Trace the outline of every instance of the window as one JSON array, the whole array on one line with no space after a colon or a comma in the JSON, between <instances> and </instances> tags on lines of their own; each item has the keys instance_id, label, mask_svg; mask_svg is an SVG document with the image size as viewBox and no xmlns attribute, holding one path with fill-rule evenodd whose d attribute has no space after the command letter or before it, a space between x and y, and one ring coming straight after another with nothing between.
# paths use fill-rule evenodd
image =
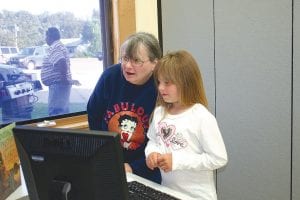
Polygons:
<instances>
[{"instance_id":1,"label":"window","mask_svg":"<svg viewBox=\"0 0 300 200\"><path fill-rule=\"evenodd\" d=\"M99 55L103 55L102 47L101 34L100 11L99 0L78 0L70 2L69 0L61 0L53 5L53 1L45 0L30 0L26 1L12 0L1 2L0 15L0 47L0 77L2 77L0 84L0 123L3 124L18 121L47 117L48 115L48 96L49 88L41 83L41 70L43 59L47 52L48 47L45 41L45 33L48 27L52 26L56 27L60 30L61 38L61 42L67 47L70 58L72 79L77 81L78 85L73 85L71 90L69 112L74 112L85 111L87 102L92 91L97 81L103 70L102 57L99 60Z\"/></svg>"},{"instance_id":2,"label":"window","mask_svg":"<svg viewBox=\"0 0 300 200\"><path fill-rule=\"evenodd\" d=\"M14 54L18 53L18 51L16 47L11 47L13 48L10 48L11 53Z\"/></svg>"},{"instance_id":3,"label":"window","mask_svg":"<svg viewBox=\"0 0 300 200\"><path fill-rule=\"evenodd\" d=\"M10 52L8 47L4 47L2 48L1 49L2 53L5 54L9 54Z\"/></svg>"},{"instance_id":4,"label":"window","mask_svg":"<svg viewBox=\"0 0 300 200\"><path fill-rule=\"evenodd\" d=\"M69 54L71 65L71 71L74 82L80 84L73 85L71 91L69 113L85 111L87 102L104 68L119 60L119 47L126 37L131 34L138 31L143 31L150 32L157 36L159 35L158 29L157 10L160 4L160 0L149 0L145 1L131 0L118 1L114 3L104 0L78 0L70 2L70 0L61 0L55 3L49 0L29 0L25 1L13 0L1 2L0 15L0 77L0 119L0 124L4 124L16 121L43 118L48 116L48 100L49 88L41 83L41 69L44 57L48 50L48 47L45 41L45 32L49 26L56 26L60 31L62 43L66 46ZM9 54L1 53L1 47L5 47L4 52L9 46L11 50ZM101 24L100 17L102 21L109 22Z\"/></svg>"}]
</instances>

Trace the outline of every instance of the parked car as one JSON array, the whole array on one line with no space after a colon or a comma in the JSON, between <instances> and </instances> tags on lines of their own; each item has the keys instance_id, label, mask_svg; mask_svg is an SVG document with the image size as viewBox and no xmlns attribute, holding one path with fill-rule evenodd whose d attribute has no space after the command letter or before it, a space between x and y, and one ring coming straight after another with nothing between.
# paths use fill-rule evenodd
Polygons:
<instances>
[{"instance_id":1,"label":"parked car","mask_svg":"<svg viewBox=\"0 0 300 200\"><path fill-rule=\"evenodd\" d=\"M10 57L14 56L18 53L18 49L17 47L7 46L0 46L0 63L5 64L7 64L10 58Z\"/></svg>"},{"instance_id":2,"label":"parked car","mask_svg":"<svg viewBox=\"0 0 300 200\"><path fill-rule=\"evenodd\" d=\"M46 46L35 46L31 47L26 47L20 50L20 51L16 56L12 56L9 61L10 66L11 65L14 65L18 67L23 68L29 69L31 70L40 68L42 65L44 56L46 55L48 47Z\"/></svg>"}]
</instances>

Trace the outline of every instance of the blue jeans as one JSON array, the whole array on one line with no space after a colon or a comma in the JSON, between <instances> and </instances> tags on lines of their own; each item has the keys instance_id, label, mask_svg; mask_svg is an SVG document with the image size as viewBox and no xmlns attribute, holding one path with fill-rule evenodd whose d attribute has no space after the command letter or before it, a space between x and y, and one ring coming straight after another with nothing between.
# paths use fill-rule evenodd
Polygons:
<instances>
[{"instance_id":1,"label":"blue jeans","mask_svg":"<svg viewBox=\"0 0 300 200\"><path fill-rule=\"evenodd\" d=\"M49 86L48 105L48 112L49 116L63 114L69 113L69 102L72 84L61 83L57 83Z\"/></svg>"}]
</instances>

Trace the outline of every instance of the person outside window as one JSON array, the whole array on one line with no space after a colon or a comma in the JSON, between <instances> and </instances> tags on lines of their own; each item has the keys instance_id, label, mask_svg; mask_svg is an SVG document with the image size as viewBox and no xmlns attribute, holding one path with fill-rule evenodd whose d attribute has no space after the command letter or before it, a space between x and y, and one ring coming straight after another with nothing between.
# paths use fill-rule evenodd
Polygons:
<instances>
[{"instance_id":1,"label":"person outside window","mask_svg":"<svg viewBox=\"0 0 300 200\"><path fill-rule=\"evenodd\" d=\"M49 87L48 102L48 112L49 116L69 113L69 102L72 84L73 83L70 68L70 60L67 49L60 40L60 33L58 29L54 27L50 27L46 32L46 42L49 46L48 52L43 61L43 65L41 71L41 79L43 84Z\"/></svg>"}]
</instances>

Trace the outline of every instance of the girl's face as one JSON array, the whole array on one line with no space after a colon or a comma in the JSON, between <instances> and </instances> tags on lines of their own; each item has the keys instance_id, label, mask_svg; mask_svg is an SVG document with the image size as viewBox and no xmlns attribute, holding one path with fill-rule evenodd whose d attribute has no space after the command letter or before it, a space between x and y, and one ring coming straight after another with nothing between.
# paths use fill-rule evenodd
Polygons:
<instances>
[{"instance_id":1,"label":"girl's face","mask_svg":"<svg viewBox=\"0 0 300 200\"><path fill-rule=\"evenodd\" d=\"M165 80L161 77L159 77L158 80L159 81L158 86L158 90L161 96L165 102L174 104L179 102L179 92L176 85L170 82Z\"/></svg>"},{"instance_id":2,"label":"girl's face","mask_svg":"<svg viewBox=\"0 0 300 200\"><path fill-rule=\"evenodd\" d=\"M131 59L127 58L129 57L122 56L122 62L121 60L122 70L123 74L126 80L131 83L137 85L142 85L148 81L151 76L154 69L156 65L157 61L151 62L148 55L146 48L142 45L139 46L138 52L135 58Z\"/></svg>"}]
</instances>

